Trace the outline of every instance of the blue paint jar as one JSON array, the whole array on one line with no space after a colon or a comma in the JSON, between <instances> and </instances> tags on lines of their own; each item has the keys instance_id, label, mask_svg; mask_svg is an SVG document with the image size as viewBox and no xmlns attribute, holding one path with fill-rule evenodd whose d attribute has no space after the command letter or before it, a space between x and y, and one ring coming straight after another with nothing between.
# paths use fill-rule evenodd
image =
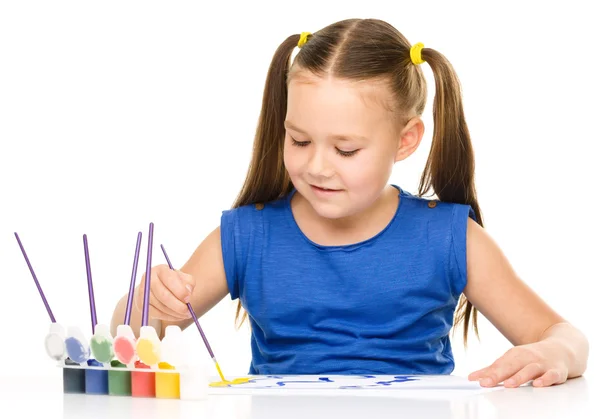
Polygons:
<instances>
[{"instance_id":1,"label":"blue paint jar","mask_svg":"<svg viewBox=\"0 0 600 419\"><path fill-rule=\"evenodd\" d=\"M85 390L86 394L108 395L108 369L97 369L85 368ZM97 367L104 368L103 364L93 359L89 359L87 363L89 367Z\"/></svg>"}]
</instances>

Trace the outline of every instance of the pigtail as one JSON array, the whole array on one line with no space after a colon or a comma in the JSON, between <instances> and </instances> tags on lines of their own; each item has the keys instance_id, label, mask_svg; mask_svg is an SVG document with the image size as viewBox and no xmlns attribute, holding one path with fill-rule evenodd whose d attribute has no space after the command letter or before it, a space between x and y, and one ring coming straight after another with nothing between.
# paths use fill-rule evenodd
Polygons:
<instances>
[{"instance_id":1,"label":"pigtail","mask_svg":"<svg viewBox=\"0 0 600 419\"><path fill-rule=\"evenodd\" d=\"M436 89L433 106L434 129L431 148L419 186L419 194L424 196L431 188L441 201L471 205L478 223L483 226L481 211L477 200L474 179L475 160L469 132L464 115L460 83L451 64L443 55L432 49L426 48L422 50L422 57L431 67L435 80ZM463 293L459 302L454 326L464 321L463 338L466 347L470 319L472 319L475 332L479 338L477 323L477 310L466 298Z\"/></svg>"},{"instance_id":2,"label":"pigtail","mask_svg":"<svg viewBox=\"0 0 600 419\"><path fill-rule=\"evenodd\" d=\"M266 79L262 102L262 106L255 136L252 156L245 181L233 205L234 208L250 204L268 202L282 197L291 191L293 186L284 165L283 154L285 131L284 125L287 109L287 80L291 56L300 39L300 35L291 35L277 49L272 59ZM239 300L236 312L236 323L243 308ZM243 316L239 322L241 326L248 313L244 312Z\"/></svg>"}]
</instances>

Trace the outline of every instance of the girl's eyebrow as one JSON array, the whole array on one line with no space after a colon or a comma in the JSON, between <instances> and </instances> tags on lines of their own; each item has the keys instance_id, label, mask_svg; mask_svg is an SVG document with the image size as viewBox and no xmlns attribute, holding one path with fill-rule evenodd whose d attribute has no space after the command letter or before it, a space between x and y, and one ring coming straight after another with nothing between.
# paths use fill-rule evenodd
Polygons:
<instances>
[{"instance_id":1,"label":"girl's eyebrow","mask_svg":"<svg viewBox=\"0 0 600 419\"><path fill-rule=\"evenodd\" d=\"M330 139L339 140L345 141L353 139L361 141L368 141L367 137L356 135L330 135L329 137ZM293 130L300 133L304 135L308 135L305 131L299 128L287 119L284 123L285 128Z\"/></svg>"}]
</instances>

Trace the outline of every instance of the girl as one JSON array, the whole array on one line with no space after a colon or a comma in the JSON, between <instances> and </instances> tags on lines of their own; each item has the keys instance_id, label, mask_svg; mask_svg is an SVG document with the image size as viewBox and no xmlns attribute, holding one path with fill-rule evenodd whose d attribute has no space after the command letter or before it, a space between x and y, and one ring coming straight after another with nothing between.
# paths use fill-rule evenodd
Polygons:
<instances>
[{"instance_id":1,"label":"girl","mask_svg":"<svg viewBox=\"0 0 600 419\"><path fill-rule=\"evenodd\" d=\"M420 44L412 45L394 28L381 20L355 19L337 22L313 34L290 35L276 51L268 73L252 159L245 183L232 209L223 212L220 224L200 245L179 272L162 265L152 268L150 308L151 323L159 333L170 323L185 328L192 322L185 303L190 302L200 317L227 295L239 300L236 321L243 310L251 325L251 374L449 374L455 369L449 335L451 328L463 322L465 345L471 321L477 333L477 311L483 313L515 346L489 367L469 375L484 386L516 387L533 379L533 386L550 386L585 373L589 346L585 337L531 291L517 276L493 240L485 232L475 190L473 152L463 111L459 82L451 65L441 53ZM425 128L421 119L428 93L420 64L427 62L435 76L434 125L432 146L416 197L388 182L394 164L409 157L418 148ZM125 312L126 294L114 309L113 332ZM141 306L145 277L136 289L136 302ZM140 326L140 310L132 316L130 324ZM438 198L434 200L422 198L431 188ZM290 59L295 47L301 47L291 66Z\"/></svg>"}]
</instances>

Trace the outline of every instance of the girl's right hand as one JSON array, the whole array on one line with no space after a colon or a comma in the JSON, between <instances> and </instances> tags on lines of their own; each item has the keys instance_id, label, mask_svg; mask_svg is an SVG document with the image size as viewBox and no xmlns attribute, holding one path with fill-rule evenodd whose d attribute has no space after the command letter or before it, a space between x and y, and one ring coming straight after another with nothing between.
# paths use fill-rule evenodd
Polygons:
<instances>
[{"instance_id":1,"label":"girl's right hand","mask_svg":"<svg viewBox=\"0 0 600 419\"><path fill-rule=\"evenodd\" d=\"M151 268L151 274L149 304L149 309L148 314L150 318L168 321L179 321L187 319L191 317L187 304L190 300L195 286L195 280L191 275L175 270L170 269L166 264L155 266ZM136 309L142 314L143 309L144 294L146 282L146 273L144 272L141 281L135 290L134 299Z\"/></svg>"}]
</instances>

